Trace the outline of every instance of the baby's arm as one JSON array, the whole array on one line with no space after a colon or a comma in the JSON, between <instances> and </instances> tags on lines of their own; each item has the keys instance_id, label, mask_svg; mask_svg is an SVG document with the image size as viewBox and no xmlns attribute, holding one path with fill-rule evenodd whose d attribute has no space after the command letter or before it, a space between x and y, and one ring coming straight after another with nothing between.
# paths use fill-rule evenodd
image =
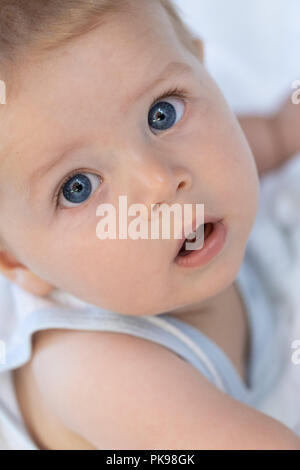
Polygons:
<instances>
[{"instance_id":1,"label":"baby's arm","mask_svg":"<svg viewBox=\"0 0 300 470\"><path fill-rule=\"evenodd\" d=\"M252 149L256 162L259 174L261 174L281 166L286 160L295 155L296 152L300 150L300 135L299 131L300 123L300 104L293 104L290 95L277 112L269 116L263 116L247 115L239 116L239 121Z\"/></svg>"},{"instance_id":2,"label":"baby's arm","mask_svg":"<svg viewBox=\"0 0 300 470\"><path fill-rule=\"evenodd\" d=\"M64 331L52 336L51 344L36 351L32 366L37 383L44 400L55 415L68 429L81 436L98 449L107 450L148 449L300 449L300 440L293 432L277 421L237 401L220 391L191 365L166 348L155 343L136 337L120 333L104 332Z\"/></svg>"}]
</instances>

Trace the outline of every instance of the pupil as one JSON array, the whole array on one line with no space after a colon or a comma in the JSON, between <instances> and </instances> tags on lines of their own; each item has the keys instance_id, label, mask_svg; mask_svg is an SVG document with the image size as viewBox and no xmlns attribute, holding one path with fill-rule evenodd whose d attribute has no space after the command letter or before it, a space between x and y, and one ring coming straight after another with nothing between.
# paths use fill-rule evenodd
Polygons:
<instances>
[{"instance_id":1,"label":"pupil","mask_svg":"<svg viewBox=\"0 0 300 470\"><path fill-rule=\"evenodd\" d=\"M158 112L157 115L156 119L159 120L163 121L161 120L165 119L165 116L160 112Z\"/></svg>"},{"instance_id":2,"label":"pupil","mask_svg":"<svg viewBox=\"0 0 300 470\"><path fill-rule=\"evenodd\" d=\"M78 183L75 183L75 191L78 192L82 189L82 185Z\"/></svg>"}]
</instances>

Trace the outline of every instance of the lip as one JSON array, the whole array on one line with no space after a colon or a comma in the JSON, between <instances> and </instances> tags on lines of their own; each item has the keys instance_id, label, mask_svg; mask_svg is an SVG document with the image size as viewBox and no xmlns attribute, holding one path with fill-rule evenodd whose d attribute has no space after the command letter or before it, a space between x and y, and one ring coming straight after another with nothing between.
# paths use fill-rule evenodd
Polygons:
<instances>
[{"instance_id":1,"label":"lip","mask_svg":"<svg viewBox=\"0 0 300 470\"><path fill-rule=\"evenodd\" d=\"M223 222L219 220L220 221L214 222L210 222L215 224L213 230L205 241L201 249L195 250L191 250L191 254L181 257L177 255L174 261L177 265L182 267L191 268L199 267L203 266L207 264L220 253L225 243L227 235L227 228Z\"/></svg>"},{"instance_id":2,"label":"lip","mask_svg":"<svg viewBox=\"0 0 300 470\"><path fill-rule=\"evenodd\" d=\"M182 228L182 238L180 239L178 239L177 249L175 255L176 258L178 254L178 253L187 237L185 236L184 225ZM211 223L215 224L221 221L221 219L219 218L207 215L205 215L204 218L204 224ZM193 232L196 232L196 230L199 225L197 227L197 220L195 217L192 222L192 226L191 229L186 231L187 234L189 234Z\"/></svg>"}]
</instances>

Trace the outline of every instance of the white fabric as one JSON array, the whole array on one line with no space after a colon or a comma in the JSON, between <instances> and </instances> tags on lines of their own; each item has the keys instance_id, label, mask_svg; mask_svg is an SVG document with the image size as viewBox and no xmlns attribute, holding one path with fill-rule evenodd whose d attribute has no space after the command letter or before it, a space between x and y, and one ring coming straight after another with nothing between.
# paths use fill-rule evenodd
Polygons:
<instances>
[{"instance_id":1,"label":"white fabric","mask_svg":"<svg viewBox=\"0 0 300 470\"><path fill-rule=\"evenodd\" d=\"M287 364L285 372L281 380L274 389L271 395L266 398L262 410L283 422L288 426L298 431L300 436L300 365L299 361L292 361L292 355L298 349L300 353L300 202L300 152L278 170L272 172L264 177L261 188L264 203L260 208L255 229L255 243L251 246L255 247L257 258L261 263L261 270L264 274L266 281L272 284L273 294L287 321L291 323L290 333L286 347L290 350L290 360ZM299 342L297 348L292 348L295 341Z\"/></svg>"}]
</instances>

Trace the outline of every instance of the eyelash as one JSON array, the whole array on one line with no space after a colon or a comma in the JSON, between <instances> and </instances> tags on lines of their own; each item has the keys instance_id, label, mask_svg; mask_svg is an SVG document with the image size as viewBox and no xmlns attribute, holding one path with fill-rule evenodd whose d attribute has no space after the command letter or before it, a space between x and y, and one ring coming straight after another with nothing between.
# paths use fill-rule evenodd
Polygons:
<instances>
[{"instance_id":1,"label":"eyelash","mask_svg":"<svg viewBox=\"0 0 300 470\"><path fill-rule=\"evenodd\" d=\"M160 96L152 100L152 105L151 103L150 109L158 102L164 98L173 97L180 98L184 100L188 99L191 97L190 93L186 90L182 88L178 87L173 87L168 90L160 95Z\"/></svg>"},{"instance_id":2,"label":"eyelash","mask_svg":"<svg viewBox=\"0 0 300 470\"><path fill-rule=\"evenodd\" d=\"M190 98L190 94L185 89L178 87L174 87L169 89L165 92L161 94L157 97L152 100L152 104L150 105L150 109L158 102L163 99L165 98L174 97L186 100ZM60 195L61 191L63 187L72 177L81 172L83 173L83 171L78 169L76 169L66 176L60 185L54 196L55 205L57 208L58 204L58 199ZM87 172L87 170L84 171Z\"/></svg>"}]
</instances>

